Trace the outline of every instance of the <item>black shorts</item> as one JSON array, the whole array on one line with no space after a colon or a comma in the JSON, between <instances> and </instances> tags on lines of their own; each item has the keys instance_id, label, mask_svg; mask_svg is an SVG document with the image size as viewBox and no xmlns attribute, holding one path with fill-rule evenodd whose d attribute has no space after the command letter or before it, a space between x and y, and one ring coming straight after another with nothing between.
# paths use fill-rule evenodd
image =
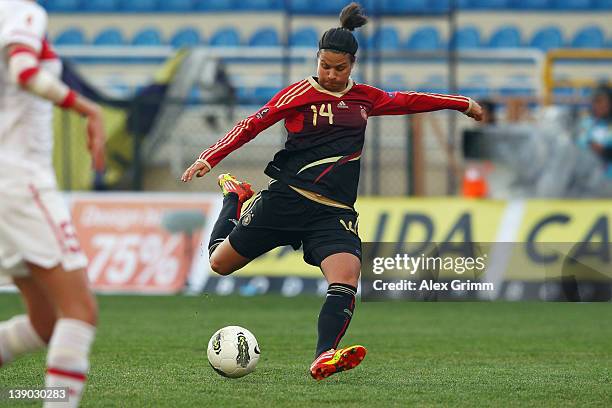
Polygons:
<instances>
[{"instance_id":1,"label":"black shorts","mask_svg":"<svg viewBox=\"0 0 612 408\"><path fill-rule=\"evenodd\" d=\"M258 193L251 202L244 207L238 224L229 235L229 240L233 248L244 257L254 259L276 247L290 245L297 251L303 244L304 259L308 264L319 266L326 257L338 253L351 253L361 259L361 241L358 235L358 213L351 209L337 208L315 202L301 195L282 182L276 181L269 188Z\"/></svg>"}]
</instances>

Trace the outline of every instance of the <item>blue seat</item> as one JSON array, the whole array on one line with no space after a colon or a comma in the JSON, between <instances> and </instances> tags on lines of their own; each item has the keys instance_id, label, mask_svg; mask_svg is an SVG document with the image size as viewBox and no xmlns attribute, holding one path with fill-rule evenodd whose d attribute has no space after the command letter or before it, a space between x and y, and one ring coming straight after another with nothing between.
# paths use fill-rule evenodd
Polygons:
<instances>
[{"instance_id":1,"label":"blue seat","mask_svg":"<svg viewBox=\"0 0 612 408\"><path fill-rule=\"evenodd\" d=\"M47 0L45 7L48 11L59 12L70 12L79 11L81 4L81 0Z\"/></svg>"},{"instance_id":2,"label":"blue seat","mask_svg":"<svg viewBox=\"0 0 612 408\"><path fill-rule=\"evenodd\" d=\"M314 28L310 27L303 27L294 31L290 36L289 42L292 47L317 47L319 38L317 32Z\"/></svg>"},{"instance_id":3,"label":"blue seat","mask_svg":"<svg viewBox=\"0 0 612 408\"><path fill-rule=\"evenodd\" d=\"M556 48L561 48L564 43L563 36L559 28L555 26L548 26L542 28L535 33L532 38L530 42L530 46L538 48L545 51Z\"/></svg>"},{"instance_id":4,"label":"blue seat","mask_svg":"<svg viewBox=\"0 0 612 408\"><path fill-rule=\"evenodd\" d=\"M118 0L87 0L82 3L82 9L89 11L104 12L112 12L118 9Z\"/></svg>"},{"instance_id":5,"label":"blue seat","mask_svg":"<svg viewBox=\"0 0 612 408\"><path fill-rule=\"evenodd\" d=\"M117 46L126 44L126 41L121 31L117 28L113 28L115 27L105 29L96 35L93 41L93 45L104 46Z\"/></svg>"},{"instance_id":6,"label":"blue seat","mask_svg":"<svg viewBox=\"0 0 612 408\"><path fill-rule=\"evenodd\" d=\"M200 10L213 11L224 11L233 10L237 7L234 0L196 0L195 8Z\"/></svg>"},{"instance_id":7,"label":"blue seat","mask_svg":"<svg viewBox=\"0 0 612 408\"><path fill-rule=\"evenodd\" d=\"M314 8L312 4L311 6L310 0L289 0L289 7L292 13L305 13L310 12L312 8Z\"/></svg>"},{"instance_id":8,"label":"blue seat","mask_svg":"<svg viewBox=\"0 0 612 408\"><path fill-rule=\"evenodd\" d=\"M317 1L311 1L311 8L310 12L315 12L325 14L333 14L338 15L339 11L348 4L351 3L351 0L326 0L321 2Z\"/></svg>"},{"instance_id":9,"label":"blue seat","mask_svg":"<svg viewBox=\"0 0 612 408\"><path fill-rule=\"evenodd\" d=\"M380 8L379 11L383 13L390 14L411 13L415 13L424 12L429 10L428 5L428 1L426 0L396 1L398 0L384 0L375 2Z\"/></svg>"},{"instance_id":10,"label":"blue seat","mask_svg":"<svg viewBox=\"0 0 612 408\"><path fill-rule=\"evenodd\" d=\"M575 48L605 48L605 36L601 28L594 26L589 26L581 29L576 33L572 41L571 46Z\"/></svg>"},{"instance_id":11,"label":"blue seat","mask_svg":"<svg viewBox=\"0 0 612 408\"><path fill-rule=\"evenodd\" d=\"M236 29L232 27L224 27L217 30L211 37L209 42L211 46L220 47L232 47L240 45L240 36Z\"/></svg>"},{"instance_id":12,"label":"blue seat","mask_svg":"<svg viewBox=\"0 0 612 408\"><path fill-rule=\"evenodd\" d=\"M140 30L134 36L132 40L132 45L139 46L158 46L162 44L161 34L157 28L152 27L148 27Z\"/></svg>"},{"instance_id":13,"label":"blue seat","mask_svg":"<svg viewBox=\"0 0 612 408\"><path fill-rule=\"evenodd\" d=\"M478 30L475 26L467 26L459 28L453 35L453 38L457 49L472 49L477 48L481 46L480 32Z\"/></svg>"},{"instance_id":14,"label":"blue seat","mask_svg":"<svg viewBox=\"0 0 612 408\"><path fill-rule=\"evenodd\" d=\"M86 42L85 36L82 30L78 28L68 28L60 33L55 39L54 43L57 45L84 45Z\"/></svg>"},{"instance_id":15,"label":"blue seat","mask_svg":"<svg viewBox=\"0 0 612 408\"><path fill-rule=\"evenodd\" d=\"M554 0L554 8L564 10L588 10L592 8L591 0Z\"/></svg>"},{"instance_id":16,"label":"blue seat","mask_svg":"<svg viewBox=\"0 0 612 408\"><path fill-rule=\"evenodd\" d=\"M594 0L594 8L602 10L612 10L612 0Z\"/></svg>"},{"instance_id":17,"label":"blue seat","mask_svg":"<svg viewBox=\"0 0 612 408\"><path fill-rule=\"evenodd\" d=\"M280 91L280 87L270 86L256 86L253 93L256 103L263 105L271 99Z\"/></svg>"},{"instance_id":18,"label":"blue seat","mask_svg":"<svg viewBox=\"0 0 612 408\"><path fill-rule=\"evenodd\" d=\"M439 32L437 28L433 26L424 26L416 29L410 36L404 46L406 49L427 51L440 49L442 45Z\"/></svg>"},{"instance_id":19,"label":"blue seat","mask_svg":"<svg viewBox=\"0 0 612 408\"><path fill-rule=\"evenodd\" d=\"M119 4L119 9L127 11L140 12L145 12L157 10L158 6L158 0L131 0L127 1L121 1Z\"/></svg>"},{"instance_id":20,"label":"blue seat","mask_svg":"<svg viewBox=\"0 0 612 408\"><path fill-rule=\"evenodd\" d=\"M238 4L241 9L251 10L264 11L278 10L282 9L284 0L243 0Z\"/></svg>"},{"instance_id":21,"label":"blue seat","mask_svg":"<svg viewBox=\"0 0 612 408\"><path fill-rule=\"evenodd\" d=\"M175 48L188 47L192 47L200 45L202 42L201 36L199 30L193 27L184 27L173 34L170 40L170 44Z\"/></svg>"},{"instance_id":22,"label":"blue seat","mask_svg":"<svg viewBox=\"0 0 612 408\"><path fill-rule=\"evenodd\" d=\"M277 31L273 28L265 27L260 29L253 33L248 42L248 46L259 47L273 47L279 45L279 39Z\"/></svg>"},{"instance_id":23,"label":"blue seat","mask_svg":"<svg viewBox=\"0 0 612 408\"><path fill-rule=\"evenodd\" d=\"M504 9L509 8L510 4L510 0L468 0L464 2L463 7L467 9Z\"/></svg>"},{"instance_id":24,"label":"blue seat","mask_svg":"<svg viewBox=\"0 0 612 408\"><path fill-rule=\"evenodd\" d=\"M194 0L162 0L159 4L159 9L165 11L178 11L176 12L185 11L192 11L195 7Z\"/></svg>"},{"instance_id":25,"label":"blue seat","mask_svg":"<svg viewBox=\"0 0 612 408\"><path fill-rule=\"evenodd\" d=\"M396 50L400 48L400 44L399 35L396 28L387 26L385 27L381 27L370 37L369 42L369 49L392 50Z\"/></svg>"},{"instance_id":26,"label":"blue seat","mask_svg":"<svg viewBox=\"0 0 612 408\"><path fill-rule=\"evenodd\" d=\"M546 10L552 8L552 0L513 0L512 4L513 8L522 9L537 9Z\"/></svg>"},{"instance_id":27,"label":"blue seat","mask_svg":"<svg viewBox=\"0 0 612 408\"><path fill-rule=\"evenodd\" d=\"M514 26L503 26L493 33L489 42L489 46L495 48L513 48L521 46L521 35L518 28Z\"/></svg>"}]
</instances>

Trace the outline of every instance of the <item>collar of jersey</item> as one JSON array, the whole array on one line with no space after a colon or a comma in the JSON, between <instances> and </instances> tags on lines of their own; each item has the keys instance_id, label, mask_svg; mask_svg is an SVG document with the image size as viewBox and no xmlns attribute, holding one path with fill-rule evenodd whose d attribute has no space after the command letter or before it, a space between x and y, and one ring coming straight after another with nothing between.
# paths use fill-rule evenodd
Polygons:
<instances>
[{"instance_id":1,"label":"collar of jersey","mask_svg":"<svg viewBox=\"0 0 612 408\"><path fill-rule=\"evenodd\" d=\"M322 93L328 94L336 97L340 98L350 91L354 84L354 81L350 78L349 78L347 87L342 91L340 92L333 92L329 91L324 88L315 80L313 76L311 76L307 78L308 81L314 89Z\"/></svg>"}]
</instances>

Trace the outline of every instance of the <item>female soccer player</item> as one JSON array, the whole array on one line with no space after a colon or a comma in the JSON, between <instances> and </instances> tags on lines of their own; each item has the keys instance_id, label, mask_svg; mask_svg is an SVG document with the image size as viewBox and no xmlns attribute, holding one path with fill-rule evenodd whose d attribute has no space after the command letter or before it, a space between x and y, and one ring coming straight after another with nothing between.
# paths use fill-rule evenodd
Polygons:
<instances>
[{"instance_id":1,"label":"female soccer player","mask_svg":"<svg viewBox=\"0 0 612 408\"><path fill-rule=\"evenodd\" d=\"M386 92L368 85L355 83L350 77L358 45L351 31L367 22L358 3L350 3L340 14L341 27L327 30L319 41L317 77L309 77L284 89L256 113L239 123L224 137L200 154L198 158L183 174L182 179L186 183L195 176L202 177L226 156L278 121L284 118L288 136L284 149L277 153L264 172L272 178L268 189L260 192L242 212L241 205L253 194L249 184L237 180L229 174L221 175L218 180L224 196L223 208L212 232L209 249L211 269L222 275L229 275L265 252L282 245L291 245L296 249L303 245L304 259L307 263L320 267L329 284L326 298L318 318L318 340L315 359L310 368L311 377L319 380L335 373L353 368L359 364L366 354L364 346L338 347L353 315L361 262L361 242L357 231L358 215L353 206L356 199L362 149L367 121L370 116L407 114L448 109L458 110L479 121L482 115L480 106L467 97L411 92Z\"/></svg>"},{"instance_id":2,"label":"female soccer player","mask_svg":"<svg viewBox=\"0 0 612 408\"><path fill-rule=\"evenodd\" d=\"M51 160L53 139L52 132L53 104L76 111L87 118L88 143L96 170L104 168L103 147L105 136L99 107L71 90L59 78L62 64L45 39L47 13L32 0L2 0L0 4L0 277L10 276L24 298L28 315L16 316L0 324L0 366L8 363L20 355L48 346L46 380L46 387L66 387L70 390L68 402L52 406L77 407L80 399L89 365L89 351L95 335L97 308L94 298L88 288L86 271L87 261L79 246L63 197L58 192Z\"/></svg>"}]
</instances>

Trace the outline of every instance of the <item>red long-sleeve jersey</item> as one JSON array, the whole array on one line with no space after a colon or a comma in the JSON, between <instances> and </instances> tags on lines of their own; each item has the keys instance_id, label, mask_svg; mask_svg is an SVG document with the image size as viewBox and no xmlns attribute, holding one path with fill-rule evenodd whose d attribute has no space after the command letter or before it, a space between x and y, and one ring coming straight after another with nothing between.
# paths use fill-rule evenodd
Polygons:
<instances>
[{"instance_id":1,"label":"red long-sleeve jersey","mask_svg":"<svg viewBox=\"0 0 612 408\"><path fill-rule=\"evenodd\" d=\"M472 102L468 97L414 92L387 92L368 85L354 83L351 79L343 93L330 92L319 85L315 77L309 77L282 90L257 112L240 122L219 141L201 153L199 157L212 168L229 154L275 123L283 119L288 133L284 149L278 152L264 170L267 175L284 183L317 193L351 207L356 199L360 168L359 162L364 142L367 119L372 116L409 114L449 109L465 112L469 110Z\"/></svg>"}]
</instances>

